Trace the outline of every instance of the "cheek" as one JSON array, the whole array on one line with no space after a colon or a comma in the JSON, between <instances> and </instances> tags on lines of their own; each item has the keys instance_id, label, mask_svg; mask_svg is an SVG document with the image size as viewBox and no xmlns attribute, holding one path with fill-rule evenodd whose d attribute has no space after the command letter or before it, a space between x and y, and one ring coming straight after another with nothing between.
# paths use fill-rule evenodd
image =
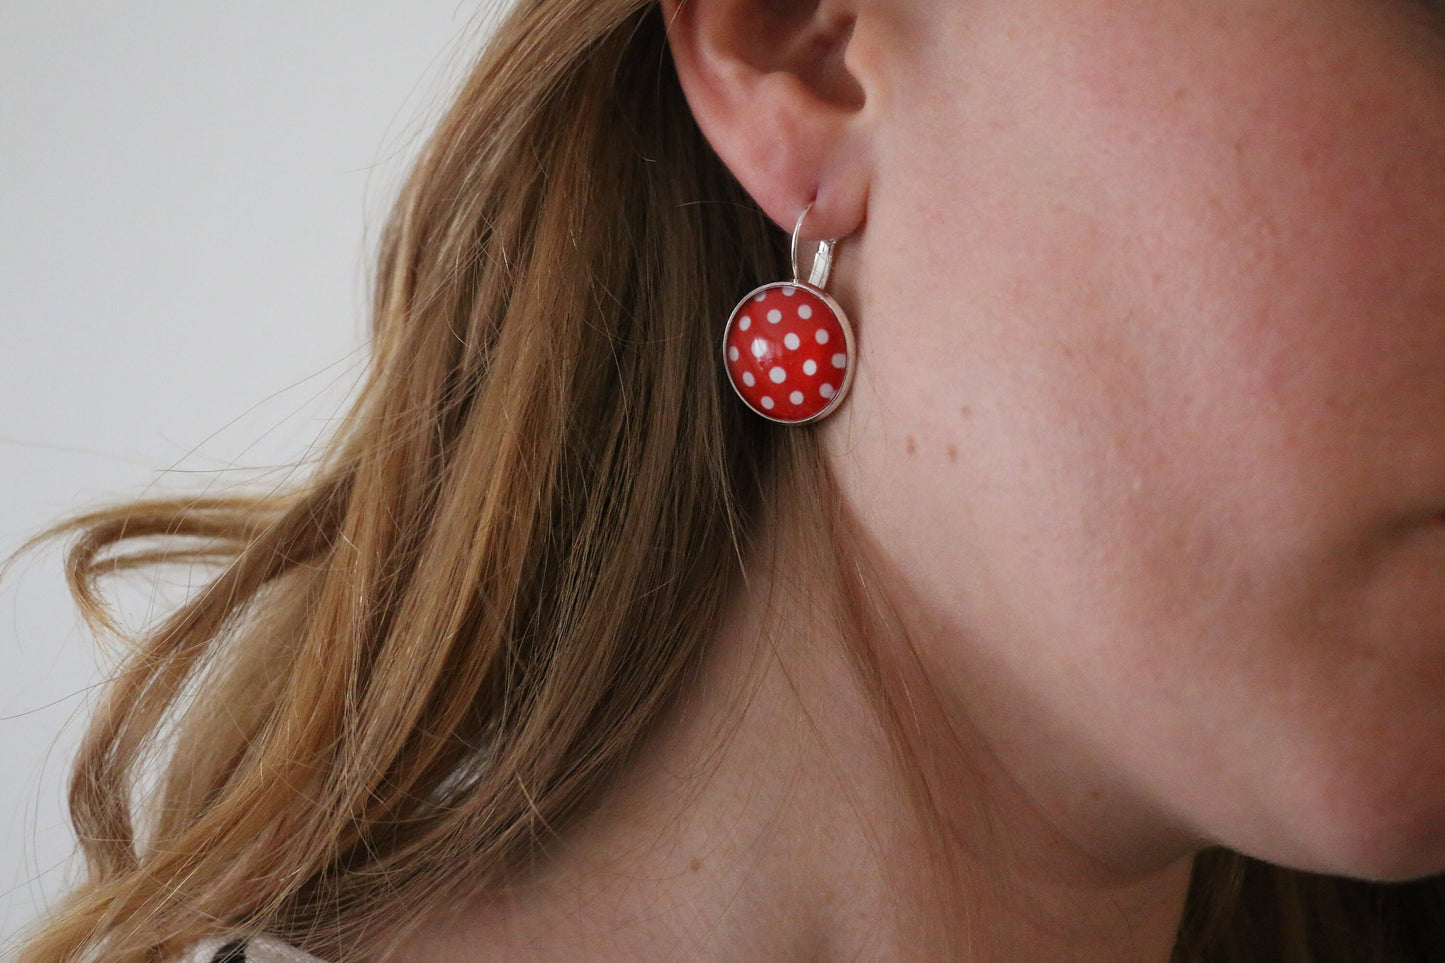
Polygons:
<instances>
[{"instance_id":1,"label":"cheek","mask_svg":"<svg viewBox=\"0 0 1445 963\"><path fill-rule=\"evenodd\" d=\"M1440 818L1445 755L1401 736L1412 728L1441 745L1445 615L1438 561L1374 548L1389 517L1445 498L1445 99L1439 61L1414 54L1374 6L1326 3L1313 27L1294 21L1154 23L1085 22L1097 3L1042 11L1028 29L988 34L1031 41L994 50L968 46L970 76L941 79L893 177L879 179L859 260L878 267L862 290L860 370L850 410L830 437L851 497L911 586L967 641L945 656L961 675L988 673L1070 717L1059 726L1111 751L1143 783L1189 809L1196 824L1302 864L1328 852L1380 876L1400 863L1387 853ZM1261 15L1271 4L1237 4L1231 16ZM1274 12L1308 13L1307 4L1278 3Z\"/></svg>"},{"instance_id":2,"label":"cheek","mask_svg":"<svg viewBox=\"0 0 1445 963\"><path fill-rule=\"evenodd\" d=\"M1117 620L1151 627L1194 604L1217 618L1220 596L1280 595L1307 569L1395 511L1445 496L1445 116L1445 76L1419 40L1371 4L1282 2L1227 4L1214 14L1153 4L1078 4L1020 13L1016 4L976 4L950 44L967 75L919 78L920 108L892 140L908 148L884 160L860 260L877 268L865 284L859 398L853 404L859 479L901 510L888 524L946 581L996 592L1046 573L1061 615L1118 606Z\"/></svg>"}]
</instances>

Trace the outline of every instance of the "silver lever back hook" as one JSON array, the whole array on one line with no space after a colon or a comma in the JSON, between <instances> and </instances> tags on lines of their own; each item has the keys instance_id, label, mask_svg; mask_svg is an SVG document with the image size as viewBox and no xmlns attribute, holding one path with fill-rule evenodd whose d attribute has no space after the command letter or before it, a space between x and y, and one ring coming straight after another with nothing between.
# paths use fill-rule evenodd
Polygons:
<instances>
[{"instance_id":1,"label":"silver lever back hook","mask_svg":"<svg viewBox=\"0 0 1445 963\"><path fill-rule=\"evenodd\" d=\"M833 251L837 238L819 241L807 283L821 290L825 288L831 271ZM814 204L810 201L803 209L795 225L791 242L791 262L794 282L799 284L801 277L798 259L798 246L799 238L804 221Z\"/></svg>"}]
</instances>

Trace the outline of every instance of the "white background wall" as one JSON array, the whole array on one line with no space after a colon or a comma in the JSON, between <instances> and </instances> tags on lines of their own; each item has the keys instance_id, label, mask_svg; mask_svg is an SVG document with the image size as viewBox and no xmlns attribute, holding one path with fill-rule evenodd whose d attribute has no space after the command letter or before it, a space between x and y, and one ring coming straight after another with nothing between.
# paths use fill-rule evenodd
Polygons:
<instances>
[{"instance_id":1,"label":"white background wall","mask_svg":"<svg viewBox=\"0 0 1445 963\"><path fill-rule=\"evenodd\" d=\"M279 475L328 426L365 364L367 262L389 200L416 145L496 14L492 0L150 0L0 0L0 557L53 517L113 496L203 487L234 467L236 478ZM95 682L104 674L64 592L58 551L27 556L0 586L0 949L64 887L71 842L60 813L64 777ZM144 616L151 596L133 592L126 609Z\"/></svg>"}]
</instances>

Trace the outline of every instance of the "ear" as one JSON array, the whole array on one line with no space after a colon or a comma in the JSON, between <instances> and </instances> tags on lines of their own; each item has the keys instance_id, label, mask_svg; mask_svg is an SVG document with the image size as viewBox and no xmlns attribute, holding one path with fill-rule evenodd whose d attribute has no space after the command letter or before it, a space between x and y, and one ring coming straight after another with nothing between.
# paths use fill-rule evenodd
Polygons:
<instances>
[{"instance_id":1,"label":"ear","mask_svg":"<svg viewBox=\"0 0 1445 963\"><path fill-rule=\"evenodd\" d=\"M868 188L873 173L869 79L850 71L860 8L868 0L660 0L680 84L701 131L732 174L779 227L790 233L804 206L814 203L804 226L805 240L842 237L857 231L865 219Z\"/></svg>"}]
</instances>

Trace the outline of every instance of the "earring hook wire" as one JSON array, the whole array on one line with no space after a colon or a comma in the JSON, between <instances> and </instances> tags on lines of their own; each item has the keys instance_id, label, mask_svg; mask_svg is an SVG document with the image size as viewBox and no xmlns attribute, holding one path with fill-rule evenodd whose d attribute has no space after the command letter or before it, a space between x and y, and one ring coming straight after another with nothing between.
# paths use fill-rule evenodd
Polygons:
<instances>
[{"instance_id":1,"label":"earring hook wire","mask_svg":"<svg viewBox=\"0 0 1445 963\"><path fill-rule=\"evenodd\" d=\"M807 283L821 290L825 288L831 272L834 246L838 239L819 240ZM791 241L791 263L794 283L800 283L801 273L799 269L798 252L799 239L804 222L814 203L810 201L803 209L795 225Z\"/></svg>"}]
</instances>

